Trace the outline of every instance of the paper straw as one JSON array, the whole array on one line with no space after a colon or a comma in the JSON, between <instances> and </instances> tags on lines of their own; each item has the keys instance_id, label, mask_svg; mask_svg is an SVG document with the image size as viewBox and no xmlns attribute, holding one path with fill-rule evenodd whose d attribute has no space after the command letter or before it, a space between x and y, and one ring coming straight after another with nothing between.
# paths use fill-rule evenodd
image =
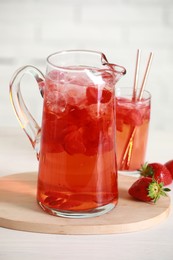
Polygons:
<instances>
[{"instance_id":1,"label":"paper straw","mask_svg":"<svg viewBox=\"0 0 173 260\"><path fill-rule=\"evenodd\" d=\"M141 51L139 48L137 51L136 60L136 64L135 71L134 80L133 91L133 95L132 100L136 100L136 93L138 80L139 70L139 65L140 61Z\"/></svg>"},{"instance_id":2,"label":"paper straw","mask_svg":"<svg viewBox=\"0 0 173 260\"><path fill-rule=\"evenodd\" d=\"M153 57L153 53L151 52L149 56L149 57L146 68L143 79L139 94L138 99L139 100L141 100L145 86L148 75L150 69L151 63Z\"/></svg>"},{"instance_id":3,"label":"paper straw","mask_svg":"<svg viewBox=\"0 0 173 260\"><path fill-rule=\"evenodd\" d=\"M136 127L134 127L130 135L129 139L127 143L126 148L121 161L120 170L123 170L125 168L125 164L129 170L130 161L131 159L131 155L133 144L133 139L136 131Z\"/></svg>"}]
</instances>

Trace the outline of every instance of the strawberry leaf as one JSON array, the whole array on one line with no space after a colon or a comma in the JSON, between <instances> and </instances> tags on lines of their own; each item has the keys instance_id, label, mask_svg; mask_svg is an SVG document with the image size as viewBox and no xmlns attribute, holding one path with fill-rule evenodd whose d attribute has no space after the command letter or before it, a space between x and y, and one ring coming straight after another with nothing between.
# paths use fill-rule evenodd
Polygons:
<instances>
[{"instance_id":1,"label":"strawberry leaf","mask_svg":"<svg viewBox=\"0 0 173 260\"><path fill-rule=\"evenodd\" d=\"M171 190L167 188L163 188L164 184L162 183L163 182L159 183L153 179L151 183L149 184L148 191L148 196L152 199L155 204L157 200L162 196L167 196L166 192L170 191Z\"/></svg>"},{"instance_id":2,"label":"strawberry leaf","mask_svg":"<svg viewBox=\"0 0 173 260\"><path fill-rule=\"evenodd\" d=\"M167 188L162 189L166 192L170 192L171 190L172 189Z\"/></svg>"},{"instance_id":3,"label":"strawberry leaf","mask_svg":"<svg viewBox=\"0 0 173 260\"><path fill-rule=\"evenodd\" d=\"M149 166L147 162L143 164L139 170L141 175L141 176L148 177L153 177L154 173L153 168Z\"/></svg>"}]
</instances>

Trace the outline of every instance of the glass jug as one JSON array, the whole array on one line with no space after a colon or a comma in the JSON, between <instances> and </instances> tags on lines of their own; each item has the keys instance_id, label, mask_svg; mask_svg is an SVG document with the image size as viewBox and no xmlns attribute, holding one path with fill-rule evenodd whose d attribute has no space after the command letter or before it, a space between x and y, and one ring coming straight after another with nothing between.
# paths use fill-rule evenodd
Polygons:
<instances>
[{"instance_id":1,"label":"glass jug","mask_svg":"<svg viewBox=\"0 0 173 260\"><path fill-rule=\"evenodd\" d=\"M115 117L114 104L115 100L114 95L115 84L126 72L123 67L109 63L103 53L91 51L72 50L54 53L47 58L47 67L45 76L36 68L32 66L25 66L18 70L13 77L10 84L10 98L15 111L21 125L36 152L39 163L37 190L37 200L42 209L48 213L56 216L81 218L98 216L107 212L114 208L117 203L118 198L117 177L116 157L115 152ZM35 79L38 84L43 100L42 126L40 127L28 110L23 99L20 88L20 83L22 76L27 73L31 74Z\"/></svg>"}]
</instances>

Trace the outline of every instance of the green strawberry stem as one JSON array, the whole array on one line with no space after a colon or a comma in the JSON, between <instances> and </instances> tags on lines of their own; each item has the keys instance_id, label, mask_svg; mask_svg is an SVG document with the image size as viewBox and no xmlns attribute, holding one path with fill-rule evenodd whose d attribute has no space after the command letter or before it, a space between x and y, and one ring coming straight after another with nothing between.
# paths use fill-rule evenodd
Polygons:
<instances>
[{"instance_id":1,"label":"green strawberry stem","mask_svg":"<svg viewBox=\"0 0 173 260\"><path fill-rule=\"evenodd\" d=\"M149 184L148 191L148 196L152 199L155 204L157 200L162 196L167 196L166 192L168 192L171 190L168 188L164 188L164 183L160 182L162 183L159 183L153 179L151 180L153 181Z\"/></svg>"},{"instance_id":2,"label":"green strawberry stem","mask_svg":"<svg viewBox=\"0 0 173 260\"><path fill-rule=\"evenodd\" d=\"M149 166L147 162L143 164L139 170L141 175L141 176L148 177L152 177L154 175L154 171L153 171L152 167Z\"/></svg>"}]
</instances>

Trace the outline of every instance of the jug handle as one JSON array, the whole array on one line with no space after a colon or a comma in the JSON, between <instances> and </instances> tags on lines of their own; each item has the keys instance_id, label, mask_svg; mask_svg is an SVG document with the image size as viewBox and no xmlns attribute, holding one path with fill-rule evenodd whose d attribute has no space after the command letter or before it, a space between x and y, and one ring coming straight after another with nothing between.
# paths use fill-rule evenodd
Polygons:
<instances>
[{"instance_id":1,"label":"jug handle","mask_svg":"<svg viewBox=\"0 0 173 260\"><path fill-rule=\"evenodd\" d=\"M17 71L16 71L11 80L10 85L10 99L16 115L18 120L19 120L20 125L28 137L35 151L36 151L37 159L39 159L40 145L41 128L36 121L29 111L24 101L21 93L20 84L22 77L26 74L31 74L35 79L38 85L41 95L43 94L43 91L45 79L44 76L41 71L39 71L36 67L29 65L22 67Z\"/></svg>"}]
</instances>

